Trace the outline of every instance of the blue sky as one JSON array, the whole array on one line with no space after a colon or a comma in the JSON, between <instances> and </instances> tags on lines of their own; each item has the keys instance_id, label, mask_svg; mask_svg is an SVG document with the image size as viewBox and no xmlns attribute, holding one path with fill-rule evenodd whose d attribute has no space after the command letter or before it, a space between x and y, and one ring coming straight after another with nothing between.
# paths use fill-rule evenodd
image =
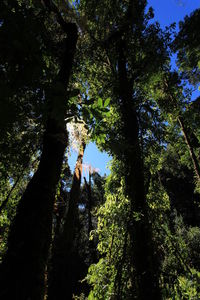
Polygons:
<instances>
[{"instance_id":1,"label":"blue sky","mask_svg":"<svg viewBox=\"0 0 200 300\"><path fill-rule=\"evenodd\" d=\"M200 8L200 0L149 0L148 5L154 7L155 20L159 22L162 28L169 25L174 22L178 23L179 21L183 20L186 15L191 13L194 9ZM107 166L109 165L110 157L105 153L101 153L97 148L94 143L91 143L87 146L84 157L84 162L85 166L90 165L94 168L98 169L101 175L109 174L109 170ZM77 153L73 152L69 159L69 164L73 172L77 156ZM200 92L196 92L196 96L199 96Z\"/></svg>"},{"instance_id":2,"label":"blue sky","mask_svg":"<svg viewBox=\"0 0 200 300\"><path fill-rule=\"evenodd\" d=\"M150 6L154 7L155 19L157 22L158 20L162 27L163 27L167 26L174 22L178 22L184 19L184 16L191 13L194 9L200 8L200 0L149 0L148 2Z\"/></svg>"},{"instance_id":3,"label":"blue sky","mask_svg":"<svg viewBox=\"0 0 200 300\"><path fill-rule=\"evenodd\" d=\"M105 153L103 153L99 151L94 143L89 143L91 144L87 145L84 155L84 159L83 162L85 167L83 169L83 176L84 176L88 177L87 170L89 165L91 165L91 167L97 169L100 175L109 174L109 169L105 167L109 162L111 158L104 152ZM71 154L71 156L69 158L69 164L72 171L73 171L74 168L76 163L77 155L78 155L77 152L73 151Z\"/></svg>"}]
</instances>

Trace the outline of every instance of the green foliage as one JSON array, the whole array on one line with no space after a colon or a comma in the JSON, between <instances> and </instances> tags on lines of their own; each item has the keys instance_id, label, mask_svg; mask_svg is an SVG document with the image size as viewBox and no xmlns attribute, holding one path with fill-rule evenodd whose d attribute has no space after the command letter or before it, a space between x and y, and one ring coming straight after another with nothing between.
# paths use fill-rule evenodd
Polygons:
<instances>
[{"instance_id":1,"label":"green foliage","mask_svg":"<svg viewBox=\"0 0 200 300\"><path fill-rule=\"evenodd\" d=\"M200 228L192 227L187 228L183 223L182 218L175 216L174 233L172 233L168 227L165 227L165 237L164 248L166 252L165 260L163 262L163 279L166 283L166 287L164 293L166 299L171 299L172 297L175 299L198 299L200 290L199 289L199 279L200 281L199 272L199 264L195 264L192 258L194 258L193 251L198 252L200 246L199 242ZM196 237L197 239L197 243L195 243ZM195 236L193 235L195 232Z\"/></svg>"},{"instance_id":2,"label":"green foliage","mask_svg":"<svg viewBox=\"0 0 200 300\"><path fill-rule=\"evenodd\" d=\"M200 25L200 9L196 9L190 16L186 16L183 21L179 23L180 32L179 31L173 44L173 47L178 54L177 56L178 60L177 60L180 71L182 71L184 76L193 84L199 83L200 73L200 48L199 43L200 35L198 29Z\"/></svg>"},{"instance_id":3,"label":"green foliage","mask_svg":"<svg viewBox=\"0 0 200 300\"><path fill-rule=\"evenodd\" d=\"M180 295L185 299L191 299L198 300L200 296L200 291L199 287L200 281L200 272L198 272L195 270L191 270L192 275L188 277L190 278L187 278L183 276L179 276L178 279L178 284L177 295L174 297L178 297L176 298L179 299Z\"/></svg>"},{"instance_id":4,"label":"green foliage","mask_svg":"<svg viewBox=\"0 0 200 300\"><path fill-rule=\"evenodd\" d=\"M2 259L7 249L7 239L9 231L9 228L16 213L16 207L20 199L20 198L24 191L28 182L30 179L28 175L27 176L27 168L30 172L31 169L27 166L26 170L23 170L23 174L20 174L18 178L7 178L7 180L2 176L0 183L0 208L4 202L7 198L8 196L8 200L1 210L0 215L0 261L2 261ZM18 180L17 184L13 190L12 189L14 184L16 180ZM32 171L34 170L32 165ZM10 192L12 190L12 194Z\"/></svg>"},{"instance_id":5,"label":"green foliage","mask_svg":"<svg viewBox=\"0 0 200 300\"><path fill-rule=\"evenodd\" d=\"M121 299L129 299L131 292L131 288L130 277L132 273L130 262L130 258L128 254L129 250L129 239L127 230L130 218L130 203L124 195L124 181L118 174L116 178L116 173L114 173L107 178L106 187L106 201L97 211L98 222L97 229L93 234L98 236L98 244L97 248L100 256L98 263L90 266L88 271L87 280L92 288L90 293L88 299L111 299L120 294ZM120 168L117 161L114 161L112 165L113 169Z\"/></svg>"}]
</instances>

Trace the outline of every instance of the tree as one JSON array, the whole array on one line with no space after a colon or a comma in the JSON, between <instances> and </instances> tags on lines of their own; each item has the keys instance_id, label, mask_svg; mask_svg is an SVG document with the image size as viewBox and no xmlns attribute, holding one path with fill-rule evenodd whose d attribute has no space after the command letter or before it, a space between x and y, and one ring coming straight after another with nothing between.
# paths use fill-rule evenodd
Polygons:
<instances>
[{"instance_id":1,"label":"tree","mask_svg":"<svg viewBox=\"0 0 200 300\"><path fill-rule=\"evenodd\" d=\"M104 13L102 5L97 6L94 15L90 15L92 11L87 10L91 23L98 17L99 22L106 22L106 30L100 32L98 27L90 32L92 36L99 39L99 48L103 47L104 50L101 61L108 61L108 66L107 70L102 68L101 78L105 76L107 81L108 90L106 90L106 85L103 85L106 95L110 94L112 99L110 106L115 109L115 114L117 114L116 122L106 132L102 130L102 135L105 134L106 138L104 142L105 148L116 155L122 163L123 169L123 175L125 179L125 193L131 203L131 207L128 230L130 237L133 251L132 258L132 267L136 273L132 278L132 284L133 290L137 286L136 291L138 299L146 299L150 295L155 299L160 298L157 272L158 268L156 266L150 227L145 196L143 161L139 136L138 107L143 95L140 91L141 87L140 83L145 80L148 81L152 74L157 71L167 56L163 45L164 39L157 25L148 27L148 19L151 15L151 11L146 16L144 12L146 1L134 1L123 5L119 1L114 7L114 12L116 9L116 14L113 18L113 10L110 9L111 1L107 6L108 10ZM153 50L157 55L155 65L150 64L150 60ZM148 51L149 43L153 44L153 49ZM92 87L96 82L92 80L88 82ZM95 87L89 92L95 96ZM118 144L117 152L115 152L116 147L111 144ZM96 69L98 57L94 64ZM106 20L110 20L111 15L111 20L108 24ZM136 213L137 219L133 218ZM99 127L97 131L99 134Z\"/></svg>"},{"instance_id":2,"label":"tree","mask_svg":"<svg viewBox=\"0 0 200 300\"><path fill-rule=\"evenodd\" d=\"M40 163L36 172L29 183L19 203L16 216L11 228L8 240L8 250L1 266L1 296L5 299L43 299L44 291L44 273L46 266L51 237L52 215L54 201L57 183L58 183L61 170L64 152L67 145L67 136L65 128L66 88L69 82L78 34L76 24L65 22L55 5L51 4L46 7L54 12L63 31L67 36L64 41L64 51L60 69L58 75L52 79L52 84L45 92L45 97L48 102L48 111Z\"/></svg>"},{"instance_id":3,"label":"tree","mask_svg":"<svg viewBox=\"0 0 200 300\"><path fill-rule=\"evenodd\" d=\"M78 281L81 279L79 274L81 269L81 261L78 265L77 261L79 260L78 250L75 246L75 236L77 228L78 208L78 204L80 196L81 182L82 170L83 158L85 147L85 141L83 140L80 146L79 152L73 177L72 184L69 197L69 202L67 206L66 210L62 219L62 224L58 233L55 237L53 245L52 261L51 270L49 274L49 278L48 299L51 300L60 298L61 299L72 299L72 296L76 289Z\"/></svg>"}]
</instances>

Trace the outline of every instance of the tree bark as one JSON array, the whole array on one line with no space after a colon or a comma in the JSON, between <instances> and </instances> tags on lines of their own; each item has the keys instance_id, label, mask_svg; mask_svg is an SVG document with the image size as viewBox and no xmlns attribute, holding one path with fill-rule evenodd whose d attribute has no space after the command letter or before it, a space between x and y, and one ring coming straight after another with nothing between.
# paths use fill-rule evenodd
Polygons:
<instances>
[{"instance_id":1,"label":"tree bark","mask_svg":"<svg viewBox=\"0 0 200 300\"><path fill-rule=\"evenodd\" d=\"M65 126L66 88L69 82L76 45L77 39L77 26L72 23L65 23L65 28L67 32L66 46L61 68L56 80L52 83L52 87L47 94L50 108L45 132L43 142L43 149L38 169L29 183L19 203L16 216L10 231L8 242L8 250L0 269L0 298L6 300L40 300L44 299L44 277L52 231L52 215L57 184L59 180L63 159L64 152L67 145L68 138L65 130Z\"/></svg>"},{"instance_id":2,"label":"tree bark","mask_svg":"<svg viewBox=\"0 0 200 300\"><path fill-rule=\"evenodd\" d=\"M60 299L71 300L75 288L78 280L82 278L76 278L77 272L77 268L75 271L75 266L79 267L78 262L79 258L76 251L74 249L74 241L76 225L77 211L77 206L80 194L80 190L82 170L83 157L85 148L85 144L83 143L80 148L73 177L72 186L70 192L70 197L68 209L67 213L65 215L64 224L59 236L55 237L55 241L51 263L51 270L49 275L49 279L48 300L55 300Z\"/></svg>"},{"instance_id":3,"label":"tree bark","mask_svg":"<svg viewBox=\"0 0 200 300\"><path fill-rule=\"evenodd\" d=\"M126 194L130 200L131 212L131 217L129 231L132 249L132 263L136 273L136 279L133 277L133 284L136 283L137 295L137 300L155 299L153 300L161 299L159 284L158 267L155 256L153 246L153 242L151 230L151 226L148 219L147 203L145 197L144 177L143 166L143 160L140 146L139 135L139 127L137 117L136 109L134 105L133 94L133 89L127 75L126 62L124 54L124 43L121 41L119 45L118 71L119 87L120 109L122 125L122 134L124 138L125 149L122 156L125 166L125 174Z\"/></svg>"}]
</instances>

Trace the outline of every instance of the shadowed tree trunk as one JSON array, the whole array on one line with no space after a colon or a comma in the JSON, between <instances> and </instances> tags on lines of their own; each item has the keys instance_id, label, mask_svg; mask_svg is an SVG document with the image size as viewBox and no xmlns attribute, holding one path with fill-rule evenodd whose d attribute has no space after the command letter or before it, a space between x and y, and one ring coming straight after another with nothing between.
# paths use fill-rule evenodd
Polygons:
<instances>
[{"instance_id":1,"label":"shadowed tree trunk","mask_svg":"<svg viewBox=\"0 0 200 300\"><path fill-rule=\"evenodd\" d=\"M60 71L56 79L52 83L52 87L46 94L50 109L43 141L43 149L38 169L29 183L19 203L16 216L10 231L8 242L8 249L3 262L0 268L0 299L9 300L40 300L44 299L44 277L49 248L51 239L52 227L52 214L57 184L59 180L63 159L64 152L67 145L68 138L65 129L65 125L66 89L70 77L77 39L77 26L72 23L65 23L60 15L63 28L67 35L64 54Z\"/></svg>"},{"instance_id":2,"label":"shadowed tree trunk","mask_svg":"<svg viewBox=\"0 0 200 300\"><path fill-rule=\"evenodd\" d=\"M60 299L71 300L73 292L76 287L77 281L82 278L76 278L79 264L78 263L79 257L77 253L77 249L74 249L74 242L76 226L77 214L77 206L80 195L80 190L82 170L83 157L85 148L85 144L83 143L80 148L73 177L72 186L70 191L69 204L68 209L64 217L64 223L61 229L59 236L55 237L54 247L53 250L51 270L49 276L49 281L48 300L56 300Z\"/></svg>"},{"instance_id":3,"label":"shadowed tree trunk","mask_svg":"<svg viewBox=\"0 0 200 300\"><path fill-rule=\"evenodd\" d=\"M125 149L123 153L123 158L125 165L125 175L126 193L130 200L131 208L131 215L130 224L128 229L132 248L132 263L136 273L136 278L133 278L133 284L136 284L137 294L137 299L140 300L152 299L156 300L161 298L159 286L158 265L156 262L153 246L151 227L148 218L147 205L145 197L143 162L139 139L139 129L136 110L133 97L133 88L131 83L127 76L126 61L124 54L125 43L121 41L119 45L118 71L119 87L120 109L122 125L122 132L124 139Z\"/></svg>"}]
</instances>

